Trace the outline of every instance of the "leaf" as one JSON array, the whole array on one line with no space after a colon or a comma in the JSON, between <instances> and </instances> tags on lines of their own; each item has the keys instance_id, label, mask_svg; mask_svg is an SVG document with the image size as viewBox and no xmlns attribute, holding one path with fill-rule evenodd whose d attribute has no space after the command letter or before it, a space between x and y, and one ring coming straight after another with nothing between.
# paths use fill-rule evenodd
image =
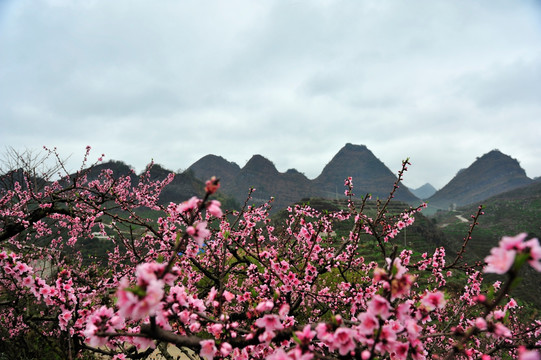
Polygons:
<instances>
[{"instance_id":1,"label":"leaf","mask_svg":"<svg viewBox=\"0 0 541 360\"><path fill-rule=\"evenodd\" d=\"M513 265L513 269L516 273L521 268L530 257L530 254L528 253L518 253L516 257Z\"/></svg>"},{"instance_id":2,"label":"leaf","mask_svg":"<svg viewBox=\"0 0 541 360\"><path fill-rule=\"evenodd\" d=\"M298 337L294 331L292 334L292 336L293 340L298 344L300 345L301 344L301 340Z\"/></svg>"},{"instance_id":3,"label":"leaf","mask_svg":"<svg viewBox=\"0 0 541 360\"><path fill-rule=\"evenodd\" d=\"M146 296L146 290L141 287L142 286L136 285L125 289L125 291L127 291L131 292L140 297L142 297Z\"/></svg>"},{"instance_id":4,"label":"leaf","mask_svg":"<svg viewBox=\"0 0 541 360\"><path fill-rule=\"evenodd\" d=\"M524 278L516 276L518 277L515 277L512 281L510 286L510 290L516 288L516 286L518 286L522 281L523 279Z\"/></svg>"}]
</instances>

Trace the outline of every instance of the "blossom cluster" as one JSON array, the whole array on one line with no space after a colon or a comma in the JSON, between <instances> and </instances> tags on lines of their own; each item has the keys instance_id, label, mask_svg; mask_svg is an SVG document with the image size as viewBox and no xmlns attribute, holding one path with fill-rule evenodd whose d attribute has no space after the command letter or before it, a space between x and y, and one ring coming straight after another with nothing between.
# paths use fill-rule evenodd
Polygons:
<instances>
[{"instance_id":1,"label":"blossom cluster","mask_svg":"<svg viewBox=\"0 0 541 360\"><path fill-rule=\"evenodd\" d=\"M30 180L0 193L0 236L6 247L0 253L0 320L20 326L1 335L5 341L33 332L63 342L67 358L90 350L115 359L147 357L159 343L168 343L205 359L317 359L321 358L392 359L495 359L500 358L541 359L534 349L541 346L541 321L524 322L520 317L521 306L508 293L523 263L541 272L541 247L538 240L523 234L504 238L485 260L484 273L508 274L503 283L486 284L479 269L450 261L445 248L435 248L433 253L418 254L398 240L399 233L415 223L416 216L427 204L392 214L388 206L409 163L405 161L388 201L378 201L376 213L364 211L371 197L367 196L355 203L352 178L345 179L347 202L343 210L326 212L304 205L293 205L287 209L285 222L276 222L270 215L272 201L255 207L247 204L239 211L225 211L215 196L221 184L215 177L204 183L205 193L178 203L160 204L160 192L172 179L172 175L154 182L147 170L135 184L130 176L118 177L109 169L96 175L83 171L47 185L44 189L33 188ZM106 256L88 260L78 243L99 238L112 245ZM455 274L463 270L466 281L449 287ZM152 211L156 222L142 215Z\"/></svg>"},{"instance_id":2,"label":"blossom cluster","mask_svg":"<svg viewBox=\"0 0 541 360\"><path fill-rule=\"evenodd\" d=\"M512 268L516 260L517 256L521 256L536 270L541 272L541 247L537 238L533 238L526 240L528 236L525 232L512 237L508 236L504 236L499 243L499 246L491 249L490 255L485 258L486 265L484 271L488 273L505 274Z\"/></svg>"}]
</instances>

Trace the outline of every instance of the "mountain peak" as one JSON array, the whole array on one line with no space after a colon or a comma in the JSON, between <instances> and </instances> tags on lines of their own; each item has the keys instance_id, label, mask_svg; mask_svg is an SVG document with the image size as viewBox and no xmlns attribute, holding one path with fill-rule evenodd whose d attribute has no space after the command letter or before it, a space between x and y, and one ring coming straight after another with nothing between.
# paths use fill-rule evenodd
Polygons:
<instances>
[{"instance_id":1,"label":"mountain peak","mask_svg":"<svg viewBox=\"0 0 541 360\"><path fill-rule=\"evenodd\" d=\"M365 145L355 145L348 142L332 159L324 168L322 172L314 181L322 189L321 196L328 197L342 192L344 179L351 176L357 193L361 194L369 192L375 197L385 197L389 195L389 192L397 178ZM415 202L418 200L404 185L398 190L396 198L403 201L410 202Z\"/></svg>"},{"instance_id":2,"label":"mountain peak","mask_svg":"<svg viewBox=\"0 0 541 360\"><path fill-rule=\"evenodd\" d=\"M364 145L359 145L350 143L346 143L346 145L339 151L343 150L347 150L352 151L352 150L361 151L365 151L369 149Z\"/></svg>"},{"instance_id":3,"label":"mountain peak","mask_svg":"<svg viewBox=\"0 0 541 360\"><path fill-rule=\"evenodd\" d=\"M257 154L251 157L251 158L242 169L242 171L250 171L267 172L278 173L278 171L273 163L269 160L261 155Z\"/></svg>"},{"instance_id":4,"label":"mountain peak","mask_svg":"<svg viewBox=\"0 0 541 360\"><path fill-rule=\"evenodd\" d=\"M476 161L467 169L464 171L472 171L476 170L481 171L489 171L484 176L493 176L500 177L505 174L511 174L526 177L525 170L521 168L520 163L515 159L508 155L504 154L498 150L495 149L476 159Z\"/></svg>"},{"instance_id":5,"label":"mountain peak","mask_svg":"<svg viewBox=\"0 0 541 360\"><path fill-rule=\"evenodd\" d=\"M219 177L222 190L226 190L232 184L234 179L240 171L240 167L236 163L227 161L226 159L220 156L210 154L203 157L189 167L187 171L192 171L196 178L201 179L205 181L213 176Z\"/></svg>"},{"instance_id":6,"label":"mountain peak","mask_svg":"<svg viewBox=\"0 0 541 360\"><path fill-rule=\"evenodd\" d=\"M429 203L435 207L446 208L452 203L459 206L466 205L482 201L490 197L528 184L533 181L526 176L525 170L521 168L519 162L508 155L502 153L498 150L493 150L477 158L469 167L458 172L450 182L428 199Z\"/></svg>"},{"instance_id":7,"label":"mountain peak","mask_svg":"<svg viewBox=\"0 0 541 360\"><path fill-rule=\"evenodd\" d=\"M421 199L426 199L435 194L437 190L429 183L426 183L420 187L416 189L411 189L411 192L416 196Z\"/></svg>"}]
</instances>

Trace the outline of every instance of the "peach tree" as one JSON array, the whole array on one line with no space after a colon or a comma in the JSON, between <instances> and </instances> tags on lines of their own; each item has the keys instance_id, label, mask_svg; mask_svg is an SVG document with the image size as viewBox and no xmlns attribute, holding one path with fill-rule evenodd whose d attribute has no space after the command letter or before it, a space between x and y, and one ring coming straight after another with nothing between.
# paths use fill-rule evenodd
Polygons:
<instances>
[{"instance_id":1,"label":"peach tree","mask_svg":"<svg viewBox=\"0 0 541 360\"><path fill-rule=\"evenodd\" d=\"M115 359L143 359L156 350L168 359L173 346L190 358L215 359L493 359L504 358L539 359L541 321L521 316L522 309L509 294L517 281L521 267L528 266L541 271L541 248L537 239L521 234L503 238L480 265L466 266L462 259L482 209L474 215L470 229L457 256L448 256L443 247L430 254L417 254L396 244L397 235L413 223L425 204L392 215L387 209L409 163L405 161L388 199L378 202L377 211L370 216L365 207L370 196L354 201L353 178L345 179L347 209L322 213L307 205L292 205L283 224L273 222L269 214L272 202L252 207L248 200L240 211L225 211L213 196L220 186L217 178L207 180L204 197L163 205L158 202L161 190L172 181L174 173L159 182L150 180L149 170L139 177L115 175L111 170L102 170L98 176L89 176L92 166L86 169L89 147L80 171L62 176L39 187L28 172L0 190L0 321L2 325L0 353L7 356L35 338L47 346L52 358L82 358L97 354ZM106 242L109 250L104 258L89 259L82 241ZM448 286L448 281L459 273L467 280L459 290ZM484 273L501 274L501 281L487 285L483 280ZM377 246L369 260L362 249L369 240ZM348 234L337 234L334 227L347 222L352 226Z\"/></svg>"}]
</instances>

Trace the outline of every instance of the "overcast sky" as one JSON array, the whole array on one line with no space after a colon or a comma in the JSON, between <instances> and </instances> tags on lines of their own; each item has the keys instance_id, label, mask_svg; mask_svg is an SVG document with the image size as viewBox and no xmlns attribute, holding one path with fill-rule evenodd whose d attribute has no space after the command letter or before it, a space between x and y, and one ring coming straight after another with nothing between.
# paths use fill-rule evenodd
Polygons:
<instances>
[{"instance_id":1,"label":"overcast sky","mask_svg":"<svg viewBox=\"0 0 541 360\"><path fill-rule=\"evenodd\" d=\"M87 145L92 145L94 159L104 152L107 159L123 160L140 172L151 159L172 170L184 169L206 154L218 154L242 167L253 154L261 154L273 162L281 173L293 167L314 179L345 143L364 144L395 173L402 159L410 156L412 164L404 182L413 189L427 182L441 189L460 169L469 166L476 158L495 148L519 160L529 177L541 176L541 2L516 0L400 1L241 1L142 1L126 0L80 1L2 0L0 4L0 145L21 149L55 145L63 155L73 154L70 165L75 168Z\"/></svg>"}]
</instances>

